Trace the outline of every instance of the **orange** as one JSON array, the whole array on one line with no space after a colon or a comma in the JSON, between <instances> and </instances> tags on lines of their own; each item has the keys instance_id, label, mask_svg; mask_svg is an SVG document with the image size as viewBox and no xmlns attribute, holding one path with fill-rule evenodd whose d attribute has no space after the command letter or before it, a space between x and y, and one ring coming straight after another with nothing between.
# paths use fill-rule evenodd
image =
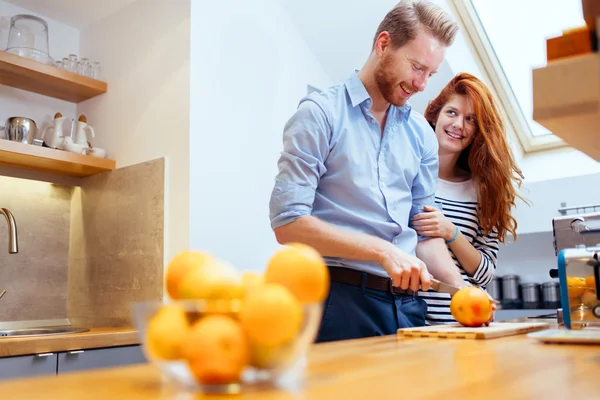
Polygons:
<instances>
[{"instance_id":1,"label":"orange","mask_svg":"<svg viewBox=\"0 0 600 400\"><path fill-rule=\"evenodd\" d=\"M451 297L450 310L453 317L461 324L468 327L479 327L489 321L492 315L492 304L488 295L485 291L477 287L471 286L461 289Z\"/></svg>"},{"instance_id":2,"label":"orange","mask_svg":"<svg viewBox=\"0 0 600 400\"><path fill-rule=\"evenodd\" d=\"M279 283L287 288L303 303L320 302L324 301L329 291L330 283L329 272L323 259L319 253L312 247L298 243L289 243L283 248L277 251L269 261L265 273L265 282L270 283Z\"/></svg>"},{"instance_id":3,"label":"orange","mask_svg":"<svg viewBox=\"0 0 600 400\"><path fill-rule=\"evenodd\" d=\"M264 282L264 277L256 272L246 272L242 274L241 280L245 295L246 294L255 289L261 286Z\"/></svg>"},{"instance_id":4,"label":"orange","mask_svg":"<svg viewBox=\"0 0 600 400\"><path fill-rule=\"evenodd\" d=\"M240 320L252 344L271 346L278 346L292 339L300 329L302 318L302 305L287 288L279 284L267 283L258 290L250 292L245 299L240 314Z\"/></svg>"},{"instance_id":5,"label":"orange","mask_svg":"<svg viewBox=\"0 0 600 400\"><path fill-rule=\"evenodd\" d=\"M293 360L296 342L291 341L290 342L277 346L251 345L251 365L257 368L264 369L269 369L281 367L290 364Z\"/></svg>"},{"instance_id":6,"label":"orange","mask_svg":"<svg viewBox=\"0 0 600 400\"><path fill-rule=\"evenodd\" d=\"M595 279L594 275L592 275L585 278L585 284L586 288L595 290L596 286L595 285Z\"/></svg>"},{"instance_id":7,"label":"orange","mask_svg":"<svg viewBox=\"0 0 600 400\"><path fill-rule=\"evenodd\" d=\"M243 288L241 278L230 264L217 260L211 261L199 268L195 268L182 277L179 286L179 297L182 299L191 299L195 300L202 299L235 299L243 297Z\"/></svg>"},{"instance_id":8,"label":"orange","mask_svg":"<svg viewBox=\"0 0 600 400\"><path fill-rule=\"evenodd\" d=\"M187 274L193 270L201 267L208 263L216 261L212 255L198 251L184 251L177 254L168 264L165 280L166 280L166 288L169 295L172 299L180 299L179 292L179 286L182 278Z\"/></svg>"},{"instance_id":9,"label":"orange","mask_svg":"<svg viewBox=\"0 0 600 400\"><path fill-rule=\"evenodd\" d=\"M202 318L192 326L191 331L184 342L182 348L182 353L188 364L190 370L200 384L222 384L239 382L241 374L250 361L250 353L248 340L239 322L223 315L211 315Z\"/></svg>"},{"instance_id":10,"label":"orange","mask_svg":"<svg viewBox=\"0 0 600 400\"><path fill-rule=\"evenodd\" d=\"M587 307L591 308L598 304L598 300L596 294L596 292L591 290L585 290L585 292L581 295L580 302Z\"/></svg>"},{"instance_id":11,"label":"orange","mask_svg":"<svg viewBox=\"0 0 600 400\"><path fill-rule=\"evenodd\" d=\"M175 304L170 304L164 306L153 316L148 325L147 338L148 348L151 354L156 357L167 360L175 360L181 358L181 346L189 331L189 327L184 309L180 306Z\"/></svg>"},{"instance_id":12,"label":"orange","mask_svg":"<svg viewBox=\"0 0 600 400\"><path fill-rule=\"evenodd\" d=\"M568 276L567 275L566 282L567 280L568 298L575 298L581 296L585 292L586 284L586 279L582 277Z\"/></svg>"}]
</instances>

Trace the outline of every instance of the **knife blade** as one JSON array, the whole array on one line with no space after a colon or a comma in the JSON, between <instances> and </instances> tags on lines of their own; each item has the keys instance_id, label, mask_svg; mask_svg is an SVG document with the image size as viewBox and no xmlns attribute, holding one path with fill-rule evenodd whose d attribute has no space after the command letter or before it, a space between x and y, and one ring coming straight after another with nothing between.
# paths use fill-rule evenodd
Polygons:
<instances>
[{"instance_id":1,"label":"knife blade","mask_svg":"<svg viewBox=\"0 0 600 400\"><path fill-rule=\"evenodd\" d=\"M431 278L431 283L430 288L438 292L448 293L452 295L454 295L457 291L458 293L459 288L456 287L446 283L440 281L434 278Z\"/></svg>"}]
</instances>

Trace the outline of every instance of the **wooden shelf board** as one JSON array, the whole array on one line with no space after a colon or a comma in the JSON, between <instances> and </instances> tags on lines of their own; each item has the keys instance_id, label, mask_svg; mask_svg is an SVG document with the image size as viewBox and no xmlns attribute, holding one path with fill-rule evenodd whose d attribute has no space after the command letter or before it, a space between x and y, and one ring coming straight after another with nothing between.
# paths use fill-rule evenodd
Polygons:
<instances>
[{"instance_id":1,"label":"wooden shelf board","mask_svg":"<svg viewBox=\"0 0 600 400\"><path fill-rule=\"evenodd\" d=\"M107 83L62 69L3 51L0 51L0 84L9 86L76 103L86 100L107 92Z\"/></svg>"},{"instance_id":2,"label":"wooden shelf board","mask_svg":"<svg viewBox=\"0 0 600 400\"><path fill-rule=\"evenodd\" d=\"M27 144L0 139L0 165L19 168L80 177L93 175L104 172L114 170L116 164L114 160L107 159L83 155L61 150Z\"/></svg>"},{"instance_id":3,"label":"wooden shelf board","mask_svg":"<svg viewBox=\"0 0 600 400\"><path fill-rule=\"evenodd\" d=\"M600 162L600 78L599 57L598 53L591 53L580 56L575 56L549 62L546 67L534 69L532 74L533 92L533 119L574 148Z\"/></svg>"}]
</instances>

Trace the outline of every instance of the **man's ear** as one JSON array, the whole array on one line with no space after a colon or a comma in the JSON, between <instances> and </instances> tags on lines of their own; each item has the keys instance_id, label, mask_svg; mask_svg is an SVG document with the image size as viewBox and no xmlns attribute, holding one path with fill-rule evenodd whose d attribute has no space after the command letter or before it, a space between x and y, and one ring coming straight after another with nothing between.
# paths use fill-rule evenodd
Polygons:
<instances>
[{"instance_id":1,"label":"man's ear","mask_svg":"<svg viewBox=\"0 0 600 400\"><path fill-rule=\"evenodd\" d=\"M389 33L386 31L382 31L378 36L374 44L374 49L373 49L378 58L382 57L385 50L390 46L391 42Z\"/></svg>"}]
</instances>

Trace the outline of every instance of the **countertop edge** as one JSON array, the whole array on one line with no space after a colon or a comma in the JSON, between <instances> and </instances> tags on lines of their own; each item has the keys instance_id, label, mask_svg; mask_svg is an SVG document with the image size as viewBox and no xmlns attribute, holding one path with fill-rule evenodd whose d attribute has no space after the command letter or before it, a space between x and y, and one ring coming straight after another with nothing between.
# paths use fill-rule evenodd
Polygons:
<instances>
[{"instance_id":1,"label":"countertop edge","mask_svg":"<svg viewBox=\"0 0 600 400\"><path fill-rule=\"evenodd\" d=\"M132 328L91 328L88 332L21 338L0 338L0 358L46 353L114 347L140 344L138 331Z\"/></svg>"}]
</instances>

